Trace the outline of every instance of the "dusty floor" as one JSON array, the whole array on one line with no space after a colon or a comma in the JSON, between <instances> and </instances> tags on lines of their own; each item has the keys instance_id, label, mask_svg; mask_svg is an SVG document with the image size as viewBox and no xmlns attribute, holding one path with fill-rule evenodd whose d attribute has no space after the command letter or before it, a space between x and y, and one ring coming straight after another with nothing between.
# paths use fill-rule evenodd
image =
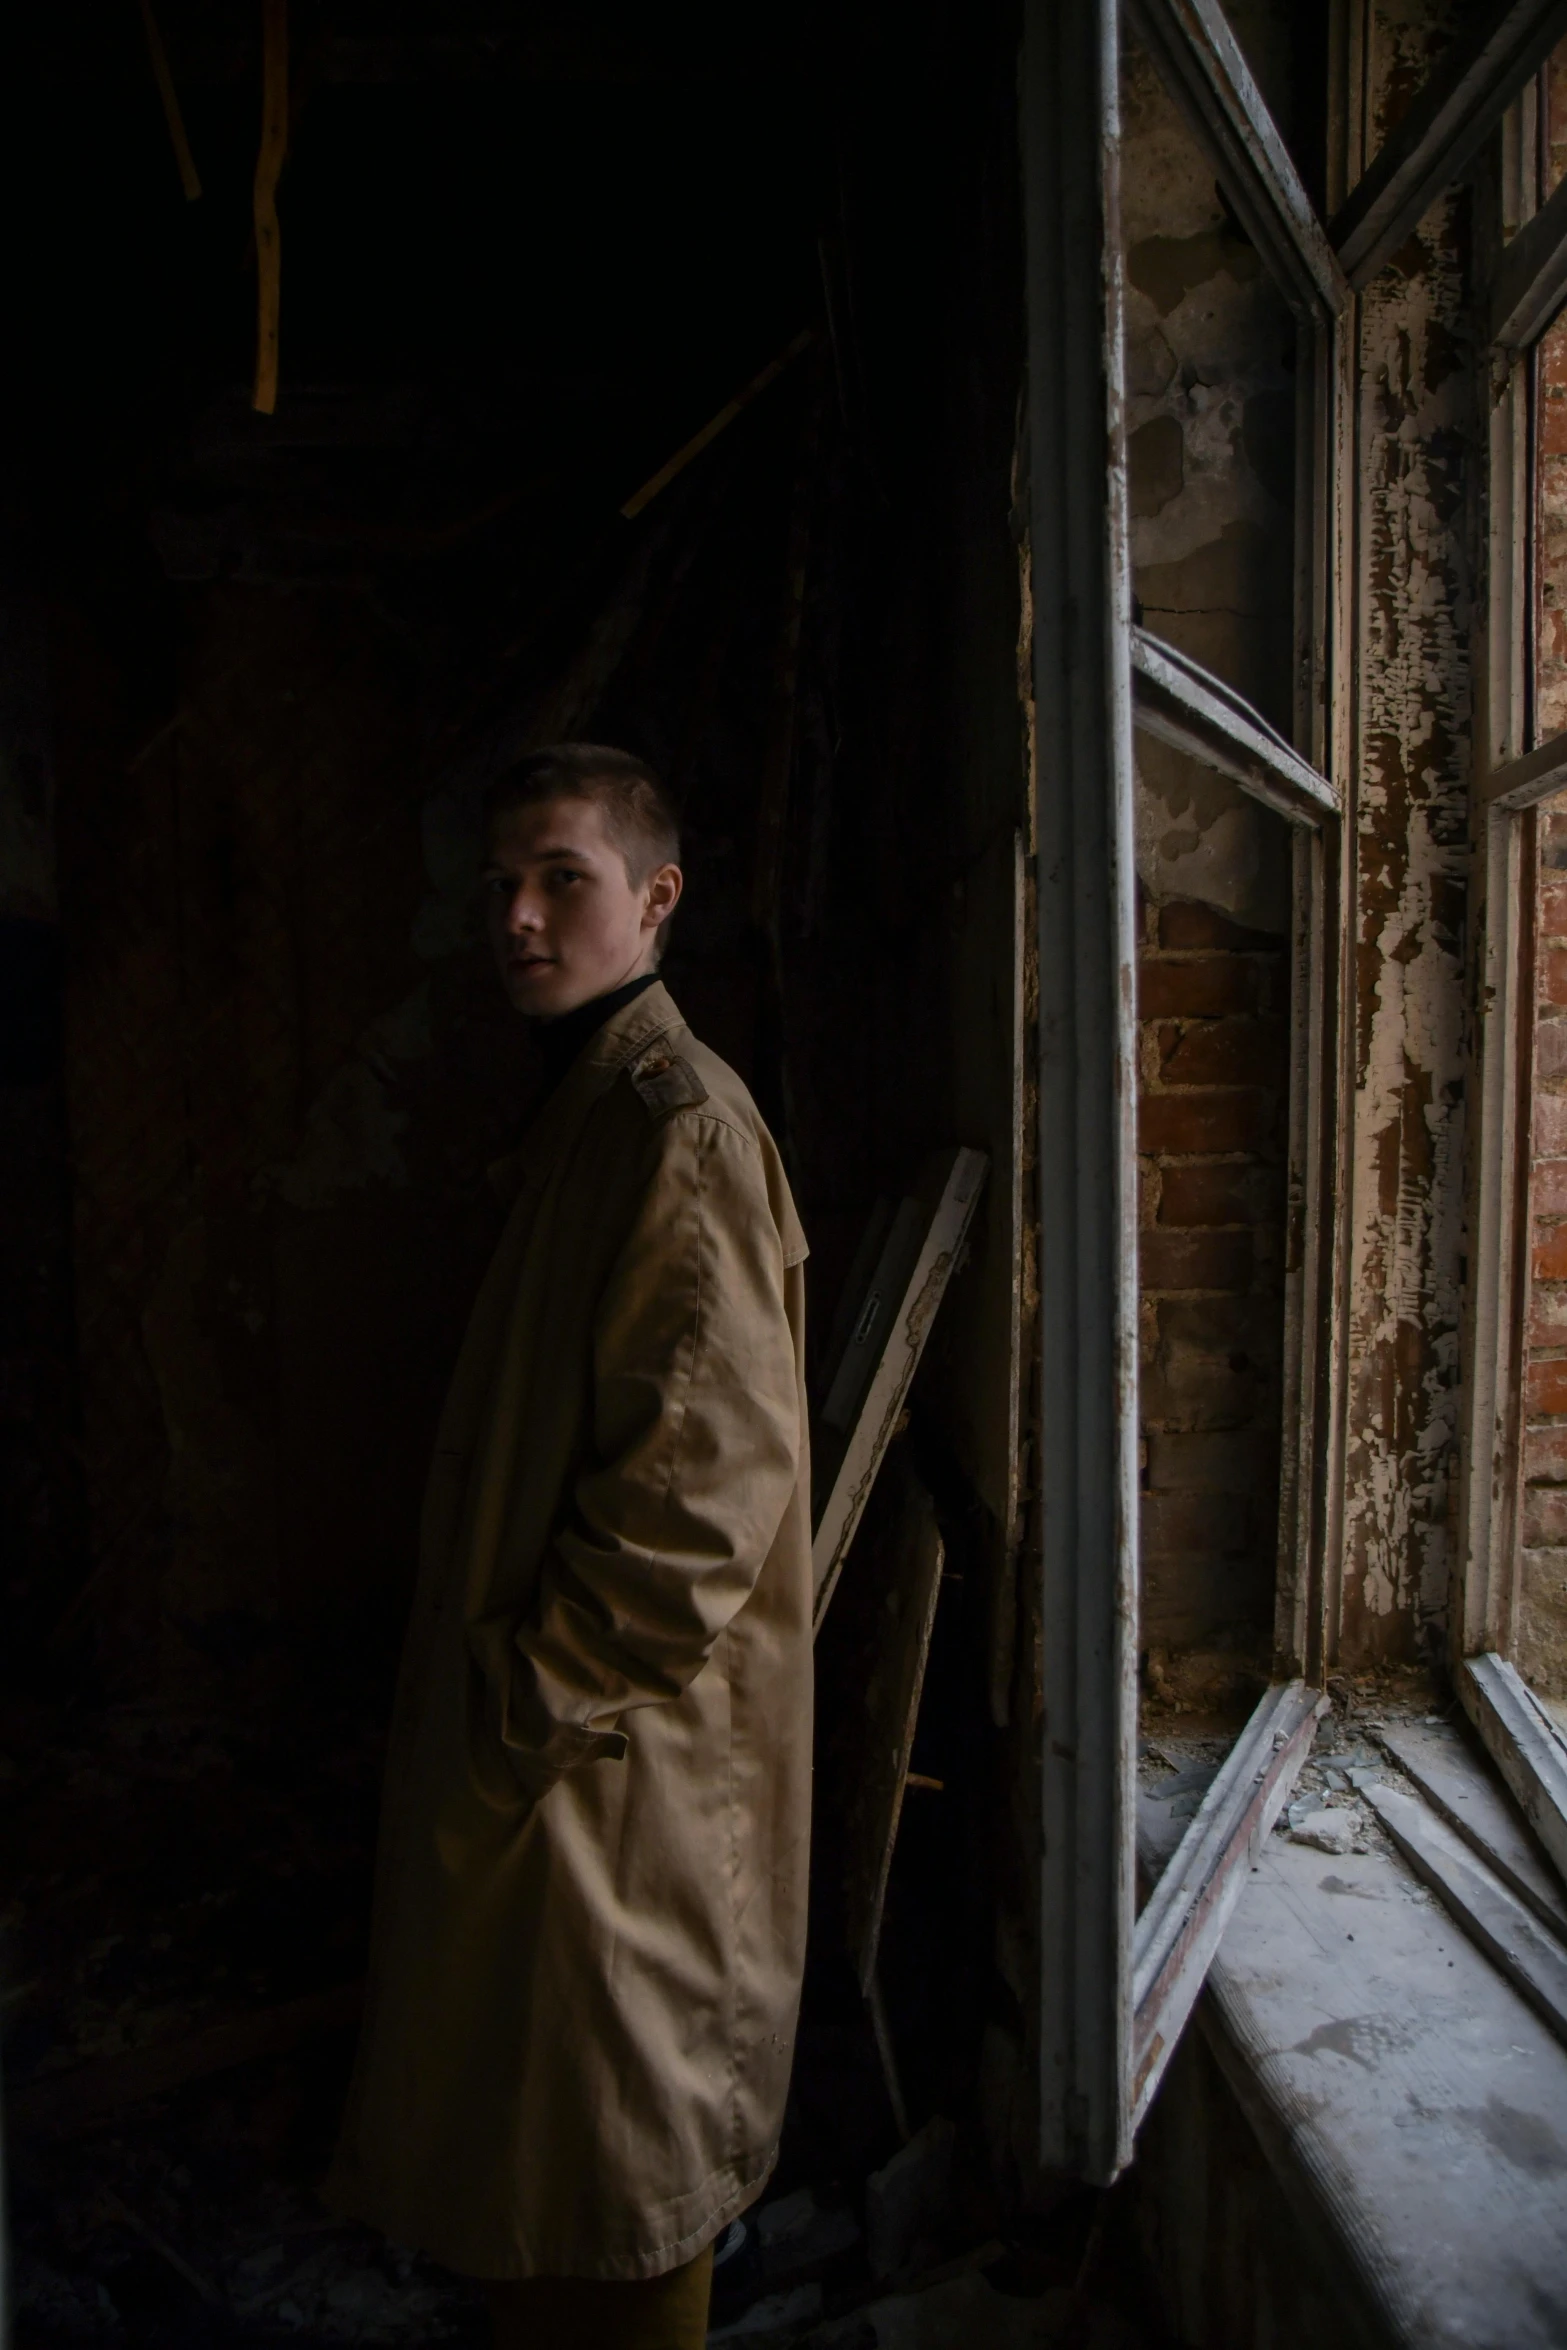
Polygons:
<instances>
[{"instance_id":1,"label":"dusty floor","mask_svg":"<svg viewBox=\"0 0 1567 2350\"><path fill-rule=\"evenodd\" d=\"M263 1734L224 1718L12 1702L0 1717L0 1868L15 2350L89 2342L145 2350L228 2343L480 2344L484 2316L469 2288L411 2253L328 2217L316 2198L351 2056L353 1988L360 1976L380 1745L371 1710L300 1709L293 1732ZM770 2200L817 2193L849 2223L773 2258L742 2343L812 2342L837 2350L936 2342L1071 2343L1088 2350L1161 2350L1124 2197L1068 2193L1052 2212L1001 2239L971 2195L953 2195L923 2229L895 2283L872 2279L864 2238L867 2174L895 2149L869 2036L830 1985L808 1999L785 2155ZM150 2094L148 2083L236 2030L293 2041Z\"/></svg>"}]
</instances>

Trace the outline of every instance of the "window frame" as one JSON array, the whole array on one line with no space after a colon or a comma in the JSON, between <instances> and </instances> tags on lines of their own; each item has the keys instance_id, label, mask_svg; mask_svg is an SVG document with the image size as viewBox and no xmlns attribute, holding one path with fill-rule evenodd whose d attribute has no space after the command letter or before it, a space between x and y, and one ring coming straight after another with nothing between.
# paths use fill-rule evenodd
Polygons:
<instances>
[{"instance_id":1,"label":"window frame","mask_svg":"<svg viewBox=\"0 0 1567 2350\"><path fill-rule=\"evenodd\" d=\"M1039 1107L1041 1426L1041 2159L1102 2183L1116 2176L1201 1984L1248 1854L1280 1805L1308 1744L1338 1626L1343 1467L1342 1350L1348 1021L1344 1010L1355 657L1351 605L1353 303L1437 196L1465 170L1567 29L1567 0L1516 0L1457 41L1324 229L1215 0L1125 0L1125 11L1208 155L1226 196L1297 315L1300 353L1296 475L1297 665L1293 747L1221 685L1132 627L1125 455L1119 178L1121 0L1027 0L1020 95L1028 332L1040 996ZM1278 1675L1138 1918L1133 1877L1138 1604L1133 723L1207 759L1294 826L1290 1204L1276 1657ZM1520 1733L1510 1664L1473 1646L1493 1631L1505 1585L1485 1528L1518 1311L1518 864L1535 802L1567 778L1567 736L1538 754L1519 749L1520 601L1517 518L1520 362L1513 353L1493 423L1491 546L1496 579L1485 659L1486 986L1482 996L1481 1310L1471 1360L1488 1367L1489 1392L1470 1380L1465 1553L1454 1614L1466 1700L1540 1802L1542 1741ZM1567 267L1567 201L1494 278L1489 294L1497 333L1534 336Z\"/></svg>"},{"instance_id":2,"label":"window frame","mask_svg":"<svg viewBox=\"0 0 1567 2350\"><path fill-rule=\"evenodd\" d=\"M1485 487L1485 604L1474 779L1479 970L1476 1043L1478 1110L1472 1177L1473 1246L1460 1463L1460 1544L1449 1621L1450 1658L1460 1699L1557 1863L1567 1871L1567 1748L1512 1664L1521 1577L1524 1379L1531 1258L1538 807L1567 784L1567 732L1534 742L1534 672L1537 626L1539 345L1567 305L1567 182L1538 204L1541 92L1533 71L1512 96L1485 182L1480 301L1488 332L1482 389L1489 421Z\"/></svg>"},{"instance_id":3,"label":"window frame","mask_svg":"<svg viewBox=\"0 0 1567 2350\"><path fill-rule=\"evenodd\" d=\"M1343 801L1324 769L1343 773L1341 521L1346 281L1216 0L1139 0L1133 21L1297 317L1304 389L1297 424L1295 744L1285 742L1243 698L1132 623L1125 471L1119 171L1120 9L1116 0L1033 0L1024 21L1023 138L1029 325L1032 567L1040 947L1040 1243L1043 1536L1041 2151L1045 2163L1105 2182L1117 2175L1198 1993L1256 1841L1271 1826L1311 1743L1330 1630L1335 1357L1331 1310L1340 1252L1334 1176L1338 1151ZM1276 1675L1139 1916L1134 1881L1138 1556L1134 724L1200 758L1285 819L1294 833L1288 1252ZM1108 449L1104 473L1073 456Z\"/></svg>"}]
</instances>

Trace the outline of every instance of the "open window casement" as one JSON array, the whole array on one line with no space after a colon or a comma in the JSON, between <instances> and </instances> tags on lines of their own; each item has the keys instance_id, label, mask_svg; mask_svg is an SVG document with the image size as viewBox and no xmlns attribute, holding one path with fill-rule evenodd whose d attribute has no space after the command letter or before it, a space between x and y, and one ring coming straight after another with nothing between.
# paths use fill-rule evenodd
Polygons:
<instances>
[{"instance_id":1,"label":"open window casement","mask_svg":"<svg viewBox=\"0 0 1567 2350\"><path fill-rule=\"evenodd\" d=\"M1547 501L1544 425L1567 374L1567 183L1551 186L1551 153L1565 130L1560 51L1554 68L1536 75L1537 53L1508 84L1509 107L1478 170L1477 296L1489 423L1486 481L1486 602L1473 774L1480 947L1478 1118L1472 1145L1472 1235L1460 1512L1463 1539L1449 1625L1456 1682L1465 1706L1557 1865L1567 1873L1567 1753L1558 1718L1536 1694L1546 1659L1531 1582L1550 1573L1557 1475L1558 1369L1567 1333L1557 1329L1551 1218L1562 1147L1545 1049L1556 1034L1554 918L1542 925L1567 780L1567 699L1541 641ZM1546 35L1562 36L1562 10L1536 9Z\"/></svg>"},{"instance_id":2,"label":"open window casement","mask_svg":"<svg viewBox=\"0 0 1567 2350\"><path fill-rule=\"evenodd\" d=\"M1039 936L1042 2009L1042 2158L1101 2182L1116 2175L1200 1987L1255 1839L1278 1810L1309 1738L1336 1635L1340 1401L1335 1326L1342 1216L1338 1198L1346 778L1358 659L1345 558L1361 486L1349 477L1353 304L1446 187L1503 148L1488 295L1492 353L1491 584L1477 786L1486 848L1480 1171L1476 1197L1462 1577L1451 1618L1465 1698L1548 1844L1567 1867L1567 1745L1513 1668L1519 1580L1519 1438L1531 1151L1533 806L1567 785L1567 732L1537 742L1531 688L1538 524L1531 352L1567 294L1567 194L1539 184L1527 92L1567 23L1565 0L1526 0L1474 14L1358 179L1342 166L1353 140L1328 126L1346 201L1323 227L1215 0L1113 0L1028 0L1021 81L1028 336ZM1290 827L1293 907L1274 1680L1138 1909L1135 1813L1139 1618L1135 736L1138 728L1231 783ZM1295 316L1294 705L1288 740L1241 692L1133 621L1123 365L1120 74L1126 35L1142 44L1203 150L1232 217Z\"/></svg>"},{"instance_id":3,"label":"open window casement","mask_svg":"<svg viewBox=\"0 0 1567 2350\"><path fill-rule=\"evenodd\" d=\"M1103 2182L1117 2174L1195 2000L1256 1843L1283 1805L1320 1713L1327 1581L1336 1074L1342 751L1333 738L1341 315L1349 297L1344 275L1238 48L1213 0L1148 0L1125 25L1115 0L1035 0L1026 19L1023 84L1038 848L1042 1556L1042 2151L1045 2162ZM1135 747L1138 729L1233 785L1289 828L1292 887L1287 1216L1274 1678L1139 1907L1136 1836L1139 1573ZM1133 620L1124 416L1119 81L1127 31L1143 44L1187 119L1238 223L1294 314L1296 334L1293 741L1227 682Z\"/></svg>"}]
</instances>

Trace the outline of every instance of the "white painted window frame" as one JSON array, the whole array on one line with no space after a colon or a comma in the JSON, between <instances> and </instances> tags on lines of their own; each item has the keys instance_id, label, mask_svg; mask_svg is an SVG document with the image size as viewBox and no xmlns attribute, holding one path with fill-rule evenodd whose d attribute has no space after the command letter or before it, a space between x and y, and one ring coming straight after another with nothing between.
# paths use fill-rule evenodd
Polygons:
<instances>
[{"instance_id":1,"label":"white painted window frame","mask_svg":"<svg viewBox=\"0 0 1567 2350\"><path fill-rule=\"evenodd\" d=\"M1248 1852L1277 1809L1308 1740L1339 1611L1341 1102L1345 1095L1343 987L1351 643L1342 572L1348 530L1351 301L1476 154L1567 29L1567 0L1520 0L1476 17L1324 231L1216 0L1124 0L1125 10L1209 155L1225 195L1297 315L1301 353L1297 464L1297 681L1293 745L1225 688L1131 625L1122 358L1118 69L1123 0L1026 0L1021 83L1030 385L1032 599L1039 808L1042 1616L1041 2154L1046 2163L1101 2182L1115 2177L1203 1979ZM1276 1646L1280 1672L1139 1919L1134 1885L1137 1563L1136 1415L1135 968L1131 734L1135 722L1205 759L1293 824L1295 893L1290 1144L1291 1216ZM1567 742L1526 755L1510 690L1530 583L1519 574L1518 353L1538 337L1567 274L1561 205L1495 277L1490 318L1508 353L1496 416L1490 527L1494 574L1482 788L1489 852L1478 1276L1483 1377L1471 1381L1465 1564L1454 1618L1463 1657L1493 1645L1506 1578L1498 1569L1486 1477L1517 1351L1518 866L1527 809L1567 777ZM1520 1751L1508 1665L1465 1677L1489 1735Z\"/></svg>"},{"instance_id":2,"label":"white painted window frame","mask_svg":"<svg viewBox=\"0 0 1567 2350\"><path fill-rule=\"evenodd\" d=\"M1102 2182L1116 2176L1189 2014L1258 1840L1272 1824L1311 1742L1332 1606L1333 1300L1340 1250L1336 1168L1343 840L1340 638L1346 280L1216 0L1128 0L1132 20L1210 157L1226 195L1294 310L1299 326L1295 742L1285 742L1241 696L1132 624L1125 472L1119 183L1120 0L1030 0L1025 15L1022 108L1029 321L1032 581L1038 823L1043 1547L1041 2155L1047 2164ZM1276 1656L1279 1677L1255 1712L1140 1916L1134 1883L1137 1611L1136 989L1132 726L1140 725L1228 776L1292 826L1294 891L1288 1261Z\"/></svg>"}]
</instances>

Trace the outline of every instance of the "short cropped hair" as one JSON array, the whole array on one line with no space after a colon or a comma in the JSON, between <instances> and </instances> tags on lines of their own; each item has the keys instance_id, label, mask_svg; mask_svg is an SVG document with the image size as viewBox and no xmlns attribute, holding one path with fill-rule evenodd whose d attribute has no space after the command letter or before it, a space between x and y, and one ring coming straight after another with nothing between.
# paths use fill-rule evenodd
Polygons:
<instances>
[{"instance_id":1,"label":"short cropped hair","mask_svg":"<svg viewBox=\"0 0 1567 2350\"><path fill-rule=\"evenodd\" d=\"M487 830L505 812L562 798L597 802L625 861L629 879L634 887L659 865L679 862L681 845L678 820L672 804L657 776L643 761L615 747L568 741L531 752L492 782L484 797L484 814Z\"/></svg>"}]
</instances>

